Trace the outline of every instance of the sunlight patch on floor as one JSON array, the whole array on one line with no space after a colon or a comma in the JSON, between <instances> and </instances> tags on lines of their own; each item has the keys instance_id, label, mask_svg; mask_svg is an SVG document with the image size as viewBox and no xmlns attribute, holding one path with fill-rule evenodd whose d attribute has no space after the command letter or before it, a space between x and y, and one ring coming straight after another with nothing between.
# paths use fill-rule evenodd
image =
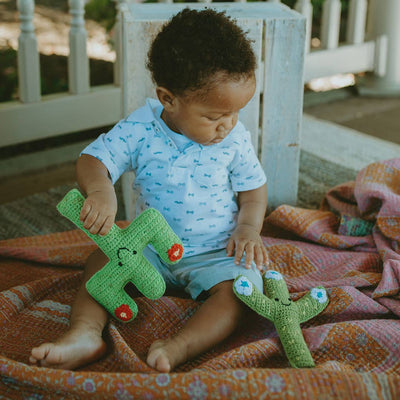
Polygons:
<instances>
[{"instance_id":1,"label":"sunlight patch on floor","mask_svg":"<svg viewBox=\"0 0 400 400\"><path fill-rule=\"evenodd\" d=\"M340 74L327 77L314 79L307 83L309 89L316 92L321 92L333 90L355 85L356 82L354 74Z\"/></svg>"}]
</instances>

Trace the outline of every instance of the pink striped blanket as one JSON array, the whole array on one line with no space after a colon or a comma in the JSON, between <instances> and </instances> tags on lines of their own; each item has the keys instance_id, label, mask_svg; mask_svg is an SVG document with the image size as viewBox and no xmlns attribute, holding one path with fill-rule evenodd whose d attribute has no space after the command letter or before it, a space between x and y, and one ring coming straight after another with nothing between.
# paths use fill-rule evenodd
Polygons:
<instances>
[{"instance_id":1,"label":"pink striped blanket","mask_svg":"<svg viewBox=\"0 0 400 400\"><path fill-rule=\"evenodd\" d=\"M95 246L83 233L78 230L39 236L0 241L0 398L13 399L210 399L394 399L400 399L400 158L369 165L359 173L355 182L344 183L328 192L319 210L308 210L284 205L279 207L266 218L263 231L263 240L269 251L271 262L269 267L284 275L292 298L296 300L312 287L324 285L331 301L322 313L302 325L303 334L316 364L314 369L294 369L290 367L272 323L250 313L248 322L227 340L203 355L181 366L169 374L159 374L144 363L147 351L153 340L174 334L197 308L199 303L178 294L168 294L156 301L138 297L139 316L127 325L112 319L104 332L110 351L101 360L72 372L29 366L28 359L31 347L45 341L53 340L67 329L71 303L79 286L83 263Z\"/></svg>"}]
</instances>

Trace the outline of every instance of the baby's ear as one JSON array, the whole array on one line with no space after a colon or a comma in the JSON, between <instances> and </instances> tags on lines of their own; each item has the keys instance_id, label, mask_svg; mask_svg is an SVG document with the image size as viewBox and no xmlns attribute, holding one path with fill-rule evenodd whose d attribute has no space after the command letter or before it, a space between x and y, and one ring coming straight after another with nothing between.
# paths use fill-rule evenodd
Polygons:
<instances>
[{"instance_id":1,"label":"baby's ear","mask_svg":"<svg viewBox=\"0 0 400 400\"><path fill-rule=\"evenodd\" d=\"M170 109L174 107L176 97L167 88L160 86L159 85L156 89L157 96L159 100L163 106L166 111L170 111Z\"/></svg>"}]
</instances>

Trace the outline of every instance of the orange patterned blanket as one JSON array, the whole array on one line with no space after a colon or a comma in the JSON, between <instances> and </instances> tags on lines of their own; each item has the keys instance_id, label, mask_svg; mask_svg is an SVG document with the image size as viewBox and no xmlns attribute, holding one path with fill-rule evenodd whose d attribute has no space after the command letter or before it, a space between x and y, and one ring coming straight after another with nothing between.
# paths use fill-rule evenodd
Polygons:
<instances>
[{"instance_id":1,"label":"orange patterned blanket","mask_svg":"<svg viewBox=\"0 0 400 400\"><path fill-rule=\"evenodd\" d=\"M359 173L356 181L336 187L327 194L320 210L309 210L286 206L279 207L265 221L263 235L271 260L270 267L284 274L293 299L297 299L314 286L323 285L328 289L330 304L322 313L302 326L304 335L316 364L314 369L291 369L271 322L250 314L248 323L222 344L169 374L158 373L148 367L144 361L149 346L156 339L172 335L184 324L200 303L171 293L155 301L137 297L140 315L128 325L112 320L107 326L105 336L110 345L110 352L101 360L75 371L65 371L29 366L28 357L32 346L54 339L67 329L70 306L80 283L81 267L95 245L84 233L78 230L41 236L7 240L0 243L0 398L11 399L182 399L333 399L400 399L400 158L370 165Z\"/></svg>"}]
</instances>

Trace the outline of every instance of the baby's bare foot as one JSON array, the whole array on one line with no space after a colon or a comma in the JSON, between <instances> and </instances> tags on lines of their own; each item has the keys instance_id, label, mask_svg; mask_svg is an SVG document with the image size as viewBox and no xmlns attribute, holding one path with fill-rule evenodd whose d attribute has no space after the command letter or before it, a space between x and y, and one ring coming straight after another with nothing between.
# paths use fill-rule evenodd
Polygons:
<instances>
[{"instance_id":1,"label":"baby's bare foot","mask_svg":"<svg viewBox=\"0 0 400 400\"><path fill-rule=\"evenodd\" d=\"M172 338L165 341L163 340L158 340L153 343L150 347L147 359L147 364L151 367L161 372L167 373L171 371L178 365L186 361L187 359L187 352L186 345L184 341L177 338Z\"/></svg>"},{"instance_id":2,"label":"baby's bare foot","mask_svg":"<svg viewBox=\"0 0 400 400\"><path fill-rule=\"evenodd\" d=\"M106 351L106 345L99 333L90 329L72 329L67 332L54 343L45 343L32 349L29 361L33 364L46 367L61 369L74 369L94 361L102 357Z\"/></svg>"}]
</instances>

